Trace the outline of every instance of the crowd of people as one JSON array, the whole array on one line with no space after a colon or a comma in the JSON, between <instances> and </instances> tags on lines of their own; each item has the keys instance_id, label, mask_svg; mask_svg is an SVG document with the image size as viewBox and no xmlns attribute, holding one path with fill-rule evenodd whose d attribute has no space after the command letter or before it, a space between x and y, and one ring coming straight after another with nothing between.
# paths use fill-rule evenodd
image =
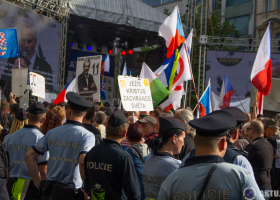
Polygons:
<instances>
[{"instance_id":1,"label":"crowd of people","mask_svg":"<svg viewBox=\"0 0 280 200\"><path fill-rule=\"evenodd\" d=\"M271 118L256 114L257 102L254 103L252 115L234 107L229 107L212 113L204 117L195 119L191 108L165 112L159 105L152 111L123 111L115 100L113 107L107 103L102 106L90 103L82 97L70 91L66 96L68 103L53 105L46 102L33 102L26 111L15 102L7 102L1 98L0 123L0 200L13 199L19 200L80 199L105 200L122 199L134 200L155 199L162 200L207 199L280 199L280 144L279 129L280 113ZM4 161L7 156L9 161Z\"/></svg>"}]
</instances>

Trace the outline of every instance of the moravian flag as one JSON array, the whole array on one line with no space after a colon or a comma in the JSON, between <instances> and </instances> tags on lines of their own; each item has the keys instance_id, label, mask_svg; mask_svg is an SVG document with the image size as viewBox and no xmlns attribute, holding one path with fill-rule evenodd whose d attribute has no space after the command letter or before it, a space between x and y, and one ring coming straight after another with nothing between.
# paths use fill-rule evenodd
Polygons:
<instances>
[{"instance_id":1,"label":"moravian flag","mask_svg":"<svg viewBox=\"0 0 280 200\"><path fill-rule=\"evenodd\" d=\"M19 56L18 42L17 39L17 33L16 29L0 29L0 59L6 58L17 57Z\"/></svg>"},{"instance_id":2,"label":"moravian flag","mask_svg":"<svg viewBox=\"0 0 280 200\"><path fill-rule=\"evenodd\" d=\"M156 76L146 64L147 63L143 63L140 75L140 78L144 78L148 79L150 84L151 94L153 102L153 106L154 108L160 104L170 93L169 92L160 81Z\"/></svg>"}]
</instances>

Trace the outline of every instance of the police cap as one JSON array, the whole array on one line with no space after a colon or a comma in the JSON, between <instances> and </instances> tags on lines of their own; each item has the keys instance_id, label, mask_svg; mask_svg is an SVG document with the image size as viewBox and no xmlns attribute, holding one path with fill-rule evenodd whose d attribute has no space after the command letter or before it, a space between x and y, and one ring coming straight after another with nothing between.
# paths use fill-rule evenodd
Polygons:
<instances>
[{"instance_id":1,"label":"police cap","mask_svg":"<svg viewBox=\"0 0 280 200\"><path fill-rule=\"evenodd\" d=\"M225 136L228 130L228 129L232 128L236 126L236 120L233 116L233 115L228 112L221 110L217 111L215 111L201 118L189 121L189 125L196 129L196 134L201 136L208 137L214 137Z\"/></svg>"},{"instance_id":2,"label":"police cap","mask_svg":"<svg viewBox=\"0 0 280 200\"><path fill-rule=\"evenodd\" d=\"M276 118L272 118L268 120L265 124L264 128L271 127L279 127L279 122Z\"/></svg>"},{"instance_id":3,"label":"police cap","mask_svg":"<svg viewBox=\"0 0 280 200\"><path fill-rule=\"evenodd\" d=\"M20 108L16 116L14 117L18 120L23 121L27 119L27 115L26 111L22 108Z\"/></svg>"},{"instance_id":4,"label":"police cap","mask_svg":"<svg viewBox=\"0 0 280 200\"><path fill-rule=\"evenodd\" d=\"M186 124L182 121L176 118L172 117L159 117L159 124L160 124L159 128L159 132L162 132L168 130L175 129L179 129L183 131L186 131Z\"/></svg>"},{"instance_id":5,"label":"police cap","mask_svg":"<svg viewBox=\"0 0 280 200\"><path fill-rule=\"evenodd\" d=\"M221 110L228 112L234 116L237 122L237 125L239 125L247 121L248 119L248 118L244 112L238 108L236 107L228 107Z\"/></svg>"},{"instance_id":6,"label":"police cap","mask_svg":"<svg viewBox=\"0 0 280 200\"><path fill-rule=\"evenodd\" d=\"M112 115L110 117L108 121L108 125L112 126L113 127L117 127L122 125L128 122L128 121L122 110L117 110L119 111L114 111Z\"/></svg>"},{"instance_id":7,"label":"police cap","mask_svg":"<svg viewBox=\"0 0 280 200\"><path fill-rule=\"evenodd\" d=\"M39 102L36 101L32 103L28 109L28 111L29 113L37 115L38 114L42 114L47 112L47 111L44 105Z\"/></svg>"},{"instance_id":8,"label":"police cap","mask_svg":"<svg viewBox=\"0 0 280 200\"><path fill-rule=\"evenodd\" d=\"M68 101L69 107L75 110L81 111L85 111L89 108L94 106L88 101L84 98L78 94L74 92L69 92L66 94L66 98Z\"/></svg>"}]
</instances>

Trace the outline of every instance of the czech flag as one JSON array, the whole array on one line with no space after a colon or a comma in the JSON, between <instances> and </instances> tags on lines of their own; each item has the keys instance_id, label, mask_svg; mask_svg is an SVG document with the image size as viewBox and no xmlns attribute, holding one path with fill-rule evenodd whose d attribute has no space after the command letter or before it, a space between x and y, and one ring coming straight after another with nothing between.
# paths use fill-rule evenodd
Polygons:
<instances>
[{"instance_id":1,"label":"czech flag","mask_svg":"<svg viewBox=\"0 0 280 200\"><path fill-rule=\"evenodd\" d=\"M185 37L180 17L179 12L178 6L176 6L172 13L165 19L163 23L159 28L159 36L162 36L166 41L166 47L168 48L166 57L169 58L173 55L174 50L179 46L185 41Z\"/></svg>"},{"instance_id":2,"label":"czech flag","mask_svg":"<svg viewBox=\"0 0 280 200\"><path fill-rule=\"evenodd\" d=\"M53 103L54 105L58 104L62 102L67 102L68 100L66 98L66 93L71 92L75 92L77 91L77 87L76 78L74 78L59 94Z\"/></svg>"},{"instance_id":3,"label":"czech flag","mask_svg":"<svg viewBox=\"0 0 280 200\"><path fill-rule=\"evenodd\" d=\"M209 82L207 87L200 99L199 101L198 114L197 116L199 117L203 117L212 112L211 105L211 85L210 80L209 78Z\"/></svg>"},{"instance_id":4,"label":"czech flag","mask_svg":"<svg viewBox=\"0 0 280 200\"><path fill-rule=\"evenodd\" d=\"M270 22L261 42L255 59L251 74L251 81L254 86L258 89L258 113L262 115L263 105L263 95L267 96L270 92L272 82L271 63L271 39Z\"/></svg>"},{"instance_id":5,"label":"czech flag","mask_svg":"<svg viewBox=\"0 0 280 200\"><path fill-rule=\"evenodd\" d=\"M231 98L235 91L232 86L229 80L225 74L225 76L223 82L223 83L220 95L219 104L218 106L222 109L230 106L230 102Z\"/></svg>"}]
</instances>

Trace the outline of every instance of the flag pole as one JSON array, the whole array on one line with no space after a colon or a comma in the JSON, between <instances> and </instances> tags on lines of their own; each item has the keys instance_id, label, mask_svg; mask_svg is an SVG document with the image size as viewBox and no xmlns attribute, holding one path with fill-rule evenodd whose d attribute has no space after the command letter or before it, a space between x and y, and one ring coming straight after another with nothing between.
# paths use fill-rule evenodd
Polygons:
<instances>
[{"instance_id":1,"label":"flag pole","mask_svg":"<svg viewBox=\"0 0 280 200\"><path fill-rule=\"evenodd\" d=\"M185 83L185 92L183 104L183 107L185 110L186 106L187 97L186 99L187 96L187 93L188 81L185 81L184 85Z\"/></svg>"},{"instance_id":2,"label":"flag pole","mask_svg":"<svg viewBox=\"0 0 280 200\"><path fill-rule=\"evenodd\" d=\"M198 98L195 84L192 71L191 69L189 56L187 50L188 49L184 49L186 50L187 58L188 61L191 74L192 80L193 85L195 93L198 106L199 108L199 102Z\"/></svg>"},{"instance_id":3,"label":"flag pole","mask_svg":"<svg viewBox=\"0 0 280 200\"><path fill-rule=\"evenodd\" d=\"M241 104L244 111L245 113L246 111L238 96L236 93L236 92L235 90L235 95L236 95L240 103Z\"/></svg>"},{"instance_id":4,"label":"flag pole","mask_svg":"<svg viewBox=\"0 0 280 200\"><path fill-rule=\"evenodd\" d=\"M19 95L23 95L22 92L22 85L21 82L22 84L21 79L21 74L20 70L21 72L20 68L21 70L20 65L20 61L19 48L19 44L17 36L17 28L15 27L16 32L16 36L18 47L18 57L19 69L20 83L21 94Z\"/></svg>"}]
</instances>

